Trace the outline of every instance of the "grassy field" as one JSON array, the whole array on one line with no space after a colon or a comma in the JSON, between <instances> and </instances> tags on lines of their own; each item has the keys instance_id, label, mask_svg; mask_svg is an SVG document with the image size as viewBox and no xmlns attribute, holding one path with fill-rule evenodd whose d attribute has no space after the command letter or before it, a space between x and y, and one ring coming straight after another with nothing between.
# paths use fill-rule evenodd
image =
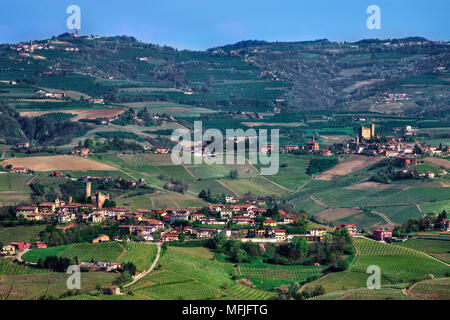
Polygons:
<instances>
[{"instance_id":1,"label":"grassy field","mask_svg":"<svg viewBox=\"0 0 450 320\"><path fill-rule=\"evenodd\" d=\"M421 203L421 207L424 208L422 209L428 212L433 212L440 213L444 210L447 210L445 211L450 212L450 200L445 200L443 201L431 202L425 203Z\"/></svg>"},{"instance_id":2,"label":"grassy field","mask_svg":"<svg viewBox=\"0 0 450 320\"><path fill-rule=\"evenodd\" d=\"M221 180L221 182L236 193L243 195L248 192L250 192L255 195L260 196L278 195L280 196L285 194L289 192L268 181L262 178L250 178L252 179Z\"/></svg>"},{"instance_id":3,"label":"grassy field","mask_svg":"<svg viewBox=\"0 0 450 320\"><path fill-rule=\"evenodd\" d=\"M279 184L288 189L292 190L296 190L311 178L306 174L306 170L308 165L309 159L308 157L302 157L284 154L281 154L279 159L280 165L279 172L275 175L271 176L267 176L267 178Z\"/></svg>"}]
</instances>

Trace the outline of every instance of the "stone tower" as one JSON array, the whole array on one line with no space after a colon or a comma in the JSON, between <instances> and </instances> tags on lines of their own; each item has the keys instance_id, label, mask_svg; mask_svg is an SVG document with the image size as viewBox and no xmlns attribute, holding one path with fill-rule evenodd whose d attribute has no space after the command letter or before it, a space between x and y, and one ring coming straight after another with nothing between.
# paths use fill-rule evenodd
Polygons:
<instances>
[{"instance_id":1,"label":"stone tower","mask_svg":"<svg viewBox=\"0 0 450 320\"><path fill-rule=\"evenodd\" d=\"M91 182L86 182L85 195L86 199L90 198L91 196Z\"/></svg>"},{"instance_id":2,"label":"stone tower","mask_svg":"<svg viewBox=\"0 0 450 320\"><path fill-rule=\"evenodd\" d=\"M371 137L372 139L375 138L375 125L373 122L371 125Z\"/></svg>"}]
</instances>

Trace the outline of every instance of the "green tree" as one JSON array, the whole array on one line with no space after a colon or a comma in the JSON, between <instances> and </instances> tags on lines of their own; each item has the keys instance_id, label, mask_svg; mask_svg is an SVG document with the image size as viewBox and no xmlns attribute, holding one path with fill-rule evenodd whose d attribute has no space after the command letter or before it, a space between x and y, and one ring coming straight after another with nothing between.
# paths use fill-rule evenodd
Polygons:
<instances>
[{"instance_id":1,"label":"green tree","mask_svg":"<svg viewBox=\"0 0 450 320\"><path fill-rule=\"evenodd\" d=\"M309 247L309 245L305 237L294 237L290 245L298 251L302 257L304 257L308 255Z\"/></svg>"},{"instance_id":2,"label":"green tree","mask_svg":"<svg viewBox=\"0 0 450 320\"><path fill-rule=\"evenodd\" d=\"M246 262L250 259L248 259L248 255L246 251L245 250L241 248L237 248L234 253L233 257L234 261L239 262L237 263Z\"/></svg>"}]
</instances>

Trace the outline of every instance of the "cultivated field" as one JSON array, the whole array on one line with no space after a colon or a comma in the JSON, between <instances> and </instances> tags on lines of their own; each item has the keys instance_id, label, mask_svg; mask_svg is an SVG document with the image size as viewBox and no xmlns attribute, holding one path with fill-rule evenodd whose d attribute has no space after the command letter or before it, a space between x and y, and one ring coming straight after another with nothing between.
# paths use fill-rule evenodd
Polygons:
<instances>
[{"instance_id":1,"label":"cultivated field","mask_svg":"<svg viewBox=\"0 0 450 320\"><path fill-rule=\"evenodd\" d=\"M17 205L21 203L28 202L30 198L30 194L31 190L28 186L29 181L33 178L29 175L24 175L9 173L0 173L0 205Z\"/></svg>"},{"instance_id":2,"label":"cultivated field","mask_svg":"<svg viewBox=\"0 0 450 320\"><path fill-rule=\"evenodd\" d=\"M355 238L354 242L358 250L358 253L347 271L329 274L321 279L314 281L308 285L309 289L320 285L323 286L327 294L332 294L334 299L350 292L339 292L353 289L366 288L366 284L369 274L366 273L367 268L372 265L380 266L381 272L381 283L382 287L422 280L426 279L430 274L437 278L442 277L449 271L449 267L444 263L427 256L415 250L395 245L386 244L363 238Z\"/></svg>"},{"instance_id":3,"label":"cultivated field","mask_svg":"<svg viewBox=\"0 0 450 320\"><path fill-rule=\"evenodd\" d=\"M337 165L333 168L319 175L316 179L323 180L327 180L327 181L331 180L336 176L342 176L365 168L381 160L381 158L377 157L371 157L356 155L351 155L350 157L342 161Z\"/></svg>"},{"instance_id":4,"label":"cultivated field","mask_svg":"<svg viewBox=\"0 0 450 320\"><path fill-rule=\"evenodd\" d=\"M47 111L26 111L20 112L20 115L24 117L36 117L41 116L46 114L57 113L61 113L76 114L76 116L70 119L73 121L77 121L81 119L86 119L107 118L114 117L119 115L123 113L127 109L112 108L108 109L68 109L58 110L54 109Z\"/></svg>"},{"instance_id":5,"label":"cultivated field","mask_svg":"<svg viewBox=\"0 0 450 320\"><path fill-rule=\"evenodd\" d=\"M286 266L263 264L254 264L248 263L246 264L239 264L237 269L238 271L238 275L244 276L250 280L258 289L270 290L281 285L291 284L295 282L302 283L312 278L318 278L323 272L323 267L307 266Z\"/></svg>"},{"instance_id":6,"label":"cultivated field","mask_svg":"<svg viewBox=\"0 0 450 320\"><path fill-rule=\"evenodd\" d=\"M160 260L160 267L155 271L140 280L128 289L134 293L149 299L166 299L173 300L182 298L195 300L208 299L259 300L267 299L275 295L272 293L243 286L231 280L230 276L233 274L233 268L231 264L214 261L211 260L212 254L203 248L187 248L169 247L168 250Z\"/></svg>"},{"instance_id":7,"label":"cultivated field","mask_svg":"<svg viewBox=\"0 0 450 320\"><path fill-rule=\"evenodd\" d=\"M112 171L117 170L116 168L99 162L84 158L75 156L57 155L58 156L40 157L30 157L9 159L0 163L4 166L11 164L15 167L25 167L34 171L43 171L45 172L57 170L65 170L82 171L95 170Z\"/></svg>"},{"instance_id":8,"label":"cultivated field","mask_svg":"<svg viewBox=\"0 0 450 320\"><path fill-rule=\"evenodd\" d=\"M363 211L356 208L331 208L323 211L314 215L314 216L316 220L324 223L328 223L337 220L345 218L350 217L357 214L362 212Z\"/></svg>"},{"instance_id":9,"label":"cultivated field","mask_svg":"<svg viewBox=\"0 0 450 320\"><path fill-rule=\"evenodd\" d=\"M445 159L440 158L436 158L428 157L423 160L439 167L443 167L447 169L450 169L450 161L449 161Z\"/></svg>"},{"instance_id":10,"label":"cultivated field","mask_svg":"<svg viewBox=\"0 0 450 320\"><path fill-rule=\"evenodd\" d=\"M440 240L424 239L414 238L398 244L400 246L413 249L419 251L426 253L445 262L450 264L450 240Z\"/></svg>"},{"instance_id":11,"label":"cultivated field","mask_svg":"<svg viewBox=\"0 0 450 320\"><path fill-rule=\"evenodd\" d=\"M151 244L140 243L128 242L125 246L126 251L118 257L117 261L122 263L133 262L136 266L138 273L149 269L156 257L157 249L155 245Z\"/></svg>"},{"instance_id":12,"label":"cultivated field","mask_svg":"<svg viewBox=\"0 0 450 320\"><path fill-rule=\"evenodd\" d=\"M25 241L30 242L39 238L39 233L47 227L44 225L34 225L32 226L26 226L4 227L0 227L0 241L3 245L7 245L11 242Z\"/></svg>"},{"instance_id":13,"label":"cultivated field","mask_svg":"<svg viewBox=\"0 0 450 320\"><path fill-rule=\"evenodd\" d=\"M450 300L450 278L446 278L430 279L419 282L411 287L408 291L407 295L423 299Z\"/></svg>"}]
</instances>

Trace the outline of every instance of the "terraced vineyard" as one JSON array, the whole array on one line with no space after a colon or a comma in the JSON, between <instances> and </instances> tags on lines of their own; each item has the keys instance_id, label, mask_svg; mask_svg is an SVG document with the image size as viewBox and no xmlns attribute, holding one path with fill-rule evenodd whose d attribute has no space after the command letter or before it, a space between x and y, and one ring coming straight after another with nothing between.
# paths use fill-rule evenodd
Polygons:
<instances>
[{"instance_id":1,"label":"terraced vineyard","mask_svg":"<svg viewBox=\"0 0 450 320\"><path fill-rule=\"evenodd\" d=\"M411 288L408 293L410 295L427 299L433 298L437 299L441 299L450 300L450 278L446 278L430 279L422 281L418 283Z\"/></svg>"},{"instance_id":2,"label":"terraced vineyard","mask_svg":"<svg viewBox=\"0 0 450 320\"><path fill-rule=\"evenodd\" d=\"M297 282L301 283L306 281L311 278L318 278L322 273L324 268L311 266L281 266L265 264L239 264L238 269L239 275L244 276L249 279L255 284L257 288L270 290L281 285Z\"/></svg>"},{"instance_id":3,"label":"terraced vineyard","mask_svg":"<svg viewBox=\"0 0 450 320\"><path fill-rule=\"evenodd\" d=\"M406 241L398 244L399 246L409 248L429 254L432 256L442 260L445 262L450 263L450 240L442 240L420 239L410 239Z\"/></svg>"},{"instance_id":4,"label":"terraced vineyard","mask_svg":"<svg viewBox=\"0 0 450 320\"><path fill-rule=\"evenodd\" d=\"M151 299L179 299L179 298L196 300L201 299L225 299L254 300L267 299L275 295L273 293L248 287L237 283L231 280L231 276L234 272L231 264L214 261L210 259L214 257L210 252L203 248L185 248L169 247L168 250L161 259L160 265L159 269L146 276L129 288L134 293L145 296ZM188 251L192 249L194 253Z\"/></svg>"},{"instance_id":5,"label":"terraced vineyard","mask_svg":"<svg viewBox=\"0 0 450 320\"><path fill-rule=\"evenodd\" d=\"M32 179L32 175L22 175L10 173L0 173L0 205L17 205L24 202L29 201L30 194L31 190L26 183Z\"/></svg>"},{"instance_id":6,"label":"terraced vineyard","mask_svg":"<svg viewBox=\"0 0 450 320\"><path fill-rule=\"evenodd\" d=\"M30 242L34 239L38 239L39 233L47 227L44 225L34 225L32 226L21 226L0 228L0 242L4 245L11 243L9 242L25 241Z\"/></svg>"},{"instance_id":7,"label":"terraced vineyard","mask_svg":"<svg viewBox=\"0 0 450 320\"><path fill-rule=\"evenodd\" d=\"M0 192L5 191L12 191L20 193L25 193L29 192L29 188L27 184L28 182L32 177L31 175L24 175L9 173L3 173L1 174L0 175Z\"/></svg>"},{"instance_id":8,"label":"terraced vineyard","mask_svg":"<svg viewBox=\"0 0 450 320\"><path fill-rule=\"evenodd\" d=\"M414 300L418 298L411 297L404 294L401 289L387 288L383 288L376 290L372 290L364 288L360 289L357 289L345 291L334 292L312 298L311 300Z\"/></svg>"},{"instance_id":9,"label":"terraced vineyard","mask_svg":"<svg viewBox=\"0 0 450 320\"><path fill-rule=\"evenodd\" d=\"M362 238L355 238L355 244L360 252L351 268L351 271L365 273L368 266L373 265L379 266L381 270L381 276L387 280L396 283L418 280L423 280L428 274L432 274L436 277L443 277L450 268L445 264L430 258L417 251L397 246L382 243Z\"/></svg>"},{"instance_id":10,"label":"terraced vineyard","mask_svg":"<svg viewBox=\"0 0 450 320\"><path fill-rule=\"evenodd\" d=\"M235 284L230 288L226 290L227 294L231 295L225 299L251 300L266 300L274 296L275 294L276 293L260 290L254 289L243 285Z\"/></svg>"},{"instance_id":11,"label":"terraced vineyard","mask_svg":"<svg viewBox=\"0 0 450 320\"><path fill-rule=\"evenodd\" d=\"M141 272L145 270L149 269L152 263L156 257L157 249L156 245L141 243L129 242L125 244L126 250L125 254L121 255L117 262L127 263L125 262L133 262L136 266L138 272Z\"/></svg>"},{"instance_id":12,"label":"terraced vineyard","mask_svg":"<svg viewBox=\"0 0 450 320\"><path fill-rule=\"evenodd\" d=\"M6 258L0 258L0 276L3 275L17 275L35 273L48 273L48 270L33 268L28 268L28 270L27 271L27 267L23 265L19 265L15 263L12 263L10 259Z\"/></svg>"}]
</instances>

